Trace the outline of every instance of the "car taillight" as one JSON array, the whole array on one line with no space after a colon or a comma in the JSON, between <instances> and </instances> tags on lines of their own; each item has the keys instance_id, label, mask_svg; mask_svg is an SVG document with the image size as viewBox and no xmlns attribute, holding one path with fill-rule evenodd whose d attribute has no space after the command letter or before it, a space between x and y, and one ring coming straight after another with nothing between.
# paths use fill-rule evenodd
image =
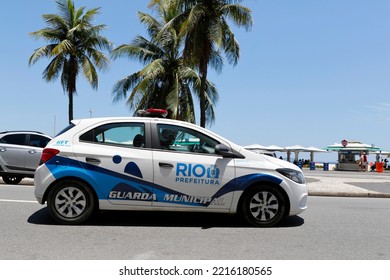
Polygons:
<instances>
[{"instance_id":1,"label":"car taillight","mask_svg":"<svg viewBox=\"0 0 390 280\"><path fill-rule=\"evenodd\" d=\"M49 148L45 148L42 153L39 164L40 165L45 163L58 154L60 151L56 149Z\"/></svg>"}]
</instances>

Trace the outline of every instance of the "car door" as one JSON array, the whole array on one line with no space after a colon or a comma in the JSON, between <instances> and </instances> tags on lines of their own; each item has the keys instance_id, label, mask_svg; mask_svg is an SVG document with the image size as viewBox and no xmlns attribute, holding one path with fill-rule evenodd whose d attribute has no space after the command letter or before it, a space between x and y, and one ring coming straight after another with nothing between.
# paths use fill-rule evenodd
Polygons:
<instances>
[{"instance_id":1,"label":"car door","mask_svg":"<svg viewBox=\"0 0 390 280\"><path fill-rule=\"evenodd\" d=\"M197 130L177 125L159 123L151 129L155 132L154 139L155 148L153 152L154 180L155 185L154 187L155 199L153 202L153 207L193 208L197 208L201 210L212 209L218 209L221 211L227 211L231 205L233 194L229 190L233 189L232 181L235 177L235 172L234 159L226 158L216 154L214 148L219 142L219 141Z\"/></svg>"},{"instance_id":2,"label":"car door","mask_svg":"<svg viewBox=\"0 0 390 280\"><path fill-rule=\"evenodd\" d=\"M29 171L34 172L37 167L38 167L40 159L43 149L51 139L42 135L33 134L29 134L28 136L27 134L27 144L25 148L25 156L24 165L25 169Z\"/></svg>"},{"instance_id":3,"label":"car door","mask_svg":"<svg viewBox=\"0 0 390 280\"><path fill-rule=\"evenodd\" d=\"M0 156L3 162L3 164L8 172L17 171L24 171L24 167L26 148L25 144L26 142L26 134L20 133L14 133L4 136L1 140L0 147L0 151L1 155Z\"/></svg>"},{"instance_id":4,"label":"car door","mask_svg":"<svg viewBox=\"0 0 390 280\"><path fill-rule=\"evenodd\" d=\"M111 204L122 205L123 207L140 206L151 206L152 188L153 182L152 159L152 153L148 145L148 124L140 122L112 122L100 125L82 134L79 142L74 148L74 152L77 156L79 161L85 162L85 169L89 176L92 180L100 200L108 200Z\"/></svg>"}]
</instances>

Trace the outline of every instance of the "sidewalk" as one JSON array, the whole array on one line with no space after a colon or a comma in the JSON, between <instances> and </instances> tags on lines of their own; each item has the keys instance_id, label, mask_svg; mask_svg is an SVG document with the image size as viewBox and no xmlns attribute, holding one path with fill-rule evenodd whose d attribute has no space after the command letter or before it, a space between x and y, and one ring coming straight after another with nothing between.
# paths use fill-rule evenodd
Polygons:
<instances>
[{"instance_id":1,"label":"sidewalk","mask_svg":"<svg viewBox=\"0 0 390 280\"><path fill-rule=\"evenodd\" d=\"M390 172L379 173L373 172L356 172L334 171L313 170L305 169L304 167L303 172L306 178L306 182L308 187L310 196L332 196L355 197L367 197L390 198Z\"/></svg>"}]
</instances>

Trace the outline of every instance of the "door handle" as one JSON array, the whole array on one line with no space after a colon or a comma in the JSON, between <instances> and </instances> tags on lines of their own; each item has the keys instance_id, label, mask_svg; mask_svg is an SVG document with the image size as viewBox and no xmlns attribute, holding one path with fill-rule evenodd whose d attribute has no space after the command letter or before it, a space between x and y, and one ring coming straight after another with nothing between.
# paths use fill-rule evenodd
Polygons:
<instances>
[{"instance_id":1,"label":"door handle","mask_svg":"<svg viewBox=\"0 0 390 280\"><path fill-rule=\"evenodd\" d=\"M6 152L7 151L6 148L2 147L0 147L0 152Z\"/></svg>"},{"instance_id":2,"label":"door handle","mask_svg":"<svg viewBox=\"0 0 390 280\"><path fill-rule=\"evenodd\" d=\"M173 164L161 162L159 162L159 166L161 167L165 167L172 168L174 167Z\"/></svg>"},{"instance_id":3,"label":"door handle","mask_svg":"<svg viewBox=\"0 0 390 280\"><path fill-rule=\"evenodd\" d=\"M29 150L28 152L29 154L33 154L37 153L36 150Z\"/></svg>"},{"instance_id":4,"label":"door handle","mask_svg":"<svg viewBox=\"0 0 390 280\"><path fill-rule=\"evenodd\" d=\"M94 158L86 157L86 162L92 164L99 164L102 162L98 159Z\"/></svg>"}]
</instances>

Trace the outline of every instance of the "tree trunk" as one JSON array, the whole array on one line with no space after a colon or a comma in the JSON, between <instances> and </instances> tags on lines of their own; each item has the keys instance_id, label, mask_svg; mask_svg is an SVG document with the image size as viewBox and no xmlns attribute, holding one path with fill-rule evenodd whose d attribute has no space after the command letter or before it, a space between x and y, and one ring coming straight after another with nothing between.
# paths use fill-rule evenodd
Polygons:
<instances>
[{"instance_id":1,"label":"tree trunk","mask_svg":"<svg viewBox=\"0 0 390 280\"><path fill-rule=\"evenodd\" d=\"M69 92L68 92L68 98L69 102L68 107L68 111L69 125L73 119L73 93Z\"/></svg>"},{"instance_id":2,"label":"tree trunk","mask_svg":"<svg viewBox=\"0 0 390 280\"><path fill-rule=\"evenodd\" d=\"M76 91L76 84L77 66L77 62L75 57L71 56L69 61L68 74L68 80L67 82L69 102L68 112L69 116L69 122L70 124L73 119L73 100L74 94Z\"/></svg>"},{"instance_id":3,"label":"tree trunk","mask_svg":"<svg viewBox=\"0 0 390 280\"><path fill-rule=\"evenodd\" d=\"M207 72L207 63L205 63L201 62L200 65L201 78L200 97L200 126L204 128L205 128L206 124L206 99L205 94L206 90Z\"/></svg>"}]
</instances>

